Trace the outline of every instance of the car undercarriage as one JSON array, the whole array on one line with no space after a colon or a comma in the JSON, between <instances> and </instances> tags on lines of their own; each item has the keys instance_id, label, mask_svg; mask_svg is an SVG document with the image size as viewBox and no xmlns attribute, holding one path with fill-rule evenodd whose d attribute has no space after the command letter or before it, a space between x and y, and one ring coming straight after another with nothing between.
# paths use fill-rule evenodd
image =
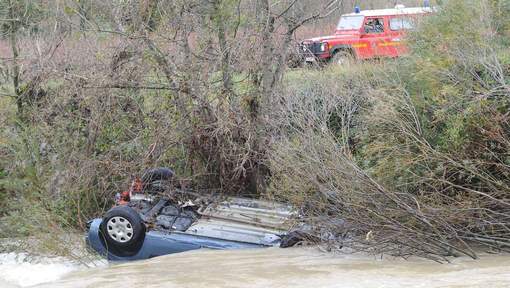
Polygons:
<instances>
[{"instance_id":1,"label":"car undercarriage","mask_svg":"<svg viewBox=\"0 0 510 288\"><path fill-rule=\"evenodd\" d=\"M200 195L188 189L184 189L175 184L173 171L167 168L158 168L147 171L142 177L134 180L129 190L116 195L116 206L109 210L103 217L91 220L88 224L89 228L87 242L90 247L110 260L129 260L144 259L162 255L203 248L216 249L234 249L278 246L283 247L291 246L301 240L303 233L288 233L296 227L296 214L291 206L274 202L237 197L228 197L209 195Z\"/></svg>"}]
</instances>

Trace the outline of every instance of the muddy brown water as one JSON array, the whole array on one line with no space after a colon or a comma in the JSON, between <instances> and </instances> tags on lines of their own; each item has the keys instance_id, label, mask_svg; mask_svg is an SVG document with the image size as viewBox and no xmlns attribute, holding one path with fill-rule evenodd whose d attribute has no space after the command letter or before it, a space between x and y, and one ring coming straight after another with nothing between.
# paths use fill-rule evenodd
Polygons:
<instances>
[{"instance_id":1,"label":"muddy brown water","mask_svg":"<svg viewBox=\"0 0 510 288\"><path fill-rule=\"evenodd\" d=\"M421 259L406 260L385 258L381 259L368 256L324 253L315 248L296 248L286 249L270 248L264 249L220 251L208 250L200 250L154 258L147 260L112 265L73 272L54 282L43 284L36 287L192 287L308 287L389 287L393 288L404 287L425 287L429 288L440 287L482 287L486 288L499 287L510 287L510 255L483 255L476 261L466 258L453 259L451 264L441 264Z\"/></svg>"}]
</instances>

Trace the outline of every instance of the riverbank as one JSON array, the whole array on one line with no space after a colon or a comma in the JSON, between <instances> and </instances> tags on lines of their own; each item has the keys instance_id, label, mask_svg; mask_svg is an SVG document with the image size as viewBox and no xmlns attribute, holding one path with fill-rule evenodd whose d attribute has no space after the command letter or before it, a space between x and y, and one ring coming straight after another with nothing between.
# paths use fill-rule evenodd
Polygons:
<instances>
[{"instance_id":1,"label":"riverbank","mask_svg":"<svg viewBox=\"0 0 510 288\"><path fill-rule=\"evenodd\" d=\"M439 10L418 22L414 30L385 49L410 48L406 57L330 65L326 67L288 70L286 62L297 27L288 27L331 11L331 0L315 5L271 5L257 0L251 5L233 5L234 1L215 1L226 5L174 5L173 1L152 5L115 4L111 1L78 1L90 5L87 13L72 13L57 1L16 1L0 7L5 16L5 46L12 52L0 69L0 216L0 238L30 238L41 244L35 252L82 260L67 235L82 235L89 220L105 215L117 193L127 190L132 180L148 168L169 167L175 171L175 187L189 189L202 196L209 194L276 200L294 206L300 216L297 220L313 227L312 238L334 250L341 247L388 255L412 255L441 260L445 257L465 255L477 258L474 247L483 246L485 250L500 251L510 248L510 84L510 7L507 0L444 0ZM146 21L125 15L160 15ZM27 251L35 245L24 245L15 251ZM261 15L258 2L268 5ZM198 14L203 21L190 23ZM222 25L238 20L240 25ZM105 33L119 28L122 33Z\"/></svg>"}]
</instances>

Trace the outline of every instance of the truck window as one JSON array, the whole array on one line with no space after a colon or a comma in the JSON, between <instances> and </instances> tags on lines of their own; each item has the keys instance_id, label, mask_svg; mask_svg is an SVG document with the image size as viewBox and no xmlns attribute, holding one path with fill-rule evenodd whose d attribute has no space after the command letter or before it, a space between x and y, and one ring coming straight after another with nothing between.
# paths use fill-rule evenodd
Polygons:
<instances>
[{"instance_id":1,"label":"truck window","mask_svg":"<svg viewBox=\"0 0 510 288\"><path fill-rule=\"evenodd\" d=\"M413 21L411 19L402 17L396 17L398 18L394 18L390 19L390 29L394 31L403 30L407 30L414 29L415 26Z\"/></svg>"},{"instance_id":2,"label":"truck window","mask_svg":"<svg viewBox=\"0 0 510 288\"><path fill-rule=\"evenodd\" d=\"M360 15L361 16L342 16L337 26L338 31L339 30L356 30L361 28L363 21L364 17Z\"/></svg>"},{"instance_id":3,"label":"truck window","mask_svg":"<svg viewBox=\"0 0 510 288\"><path fill-rule=\"evenodd\" d=\"M365 33L380 33L384 32L384 22L383 18L370 18L366 20L364 27Z\"/></svg>"}]
</instances>

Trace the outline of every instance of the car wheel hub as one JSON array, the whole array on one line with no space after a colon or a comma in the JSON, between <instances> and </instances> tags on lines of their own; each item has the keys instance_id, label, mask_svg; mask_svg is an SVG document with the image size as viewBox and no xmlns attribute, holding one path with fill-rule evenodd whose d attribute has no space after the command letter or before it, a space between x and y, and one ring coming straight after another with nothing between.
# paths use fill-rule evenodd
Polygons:
<instances>
[{"instance_id":1,"label":"car wheel hub","mask_svg":"<svg viewBox=\"0 0 510 288\"><path fill-rule=\"evenodd\" d=\"M133 228L131 223L125 218L120 216L116 216L108 220L107 225L107 231L109 235L114 241L118 242L123 243L127 242L132 239L133 235Z\"/></svg>"}]
</instances>

